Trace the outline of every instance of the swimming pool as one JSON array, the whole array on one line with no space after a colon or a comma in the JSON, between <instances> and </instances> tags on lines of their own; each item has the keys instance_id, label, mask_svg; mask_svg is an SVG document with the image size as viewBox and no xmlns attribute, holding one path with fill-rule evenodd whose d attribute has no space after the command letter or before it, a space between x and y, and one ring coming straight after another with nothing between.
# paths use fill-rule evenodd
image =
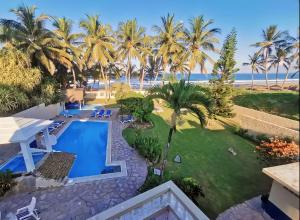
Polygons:
<instances>
[{"instance_id":1,"label":"swimming pool","mask_svg":"<svg viewBox=\"0 0 300 220\"><path fill-rule=\"evenodd\" d=\"M25 162L23 156L19 154L14 157L1 166L0 167L0 171L4 171L9 170L13 172L14 173L22 173L26 171L26 167ZM32 155L35 166L39 161L41 161L43 157L44 157L46 153L40 152L38 153L33 153Z\"/></svg>"},{"instance_id":2,"label":"swimming pool","mask_svg":"<svg viewBox=\"0 0 300 220\"><path fill-rule=\"evenodd\" d=\"M79 121L72 121L69 125L58 138L57 143L53 148L54 150L66 152L75 154L76 158L71 169L69 174L69 178L73 178L91 176L100 175L102 171L106 168L106 156L108 136L109 124L108 122Z\"/></svg>"},{"instance_id":3,"label":"swimming pool","mask_svg":"<svg viewBox=\"0 0 300 220\"><path fill-rule=\"evenodd\" d=\"M101 109L101 105L95 104L89 104L82 106L82 108L80 109L67 109L62 112L67 113L73 115L79 115L81 111L90 110L97 110Z\"/></svg>"}]
</instances>

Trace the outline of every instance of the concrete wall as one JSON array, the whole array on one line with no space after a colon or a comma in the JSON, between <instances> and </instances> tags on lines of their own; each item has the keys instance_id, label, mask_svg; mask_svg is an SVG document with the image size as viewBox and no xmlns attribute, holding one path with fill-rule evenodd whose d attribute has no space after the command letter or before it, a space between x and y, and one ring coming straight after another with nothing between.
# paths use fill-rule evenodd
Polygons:
<instances>
[{"instance_id":1,"label":"concrete wall","mask_svg":"<svg viewBox=\"0 0 300 220\"><path fill-rule=\"evenodd\" d=\"M20 112L13 115L11 116L18 117L30 118L45 119L47 120L53 118L59 114L63 109L63 103L59 103L53 104L47 106L46 107L44 103L39 105L38 105Z\"/></svg>"},{"instance_id":2,"label":"concrete wall","mask_svg":"<svg viewBox=\"0 0 300 220\"><path fill-rule=\"evenodd\" d=\"M273 182L269 198L270 201L274 204L289 217L294 220L299 219L299 197L293 193L288 190L276 181L273 181Z\"/></svg>"},{"instance_id":3,"label":"concrete wall","mask_svg":"<svg viewBox=\"0 0 300 220\"><path fill-rule=\"evenodd\" d=\"M289 119L277 116L263 112L235 105L234 108L235 117L232 119L236 122L241 126L241 128L247 129L250 134L256 135L261 134L265 134L269 136L287 136L292 138L299 143L299 122L294 120Z\"/></svg>"}]
</instances>

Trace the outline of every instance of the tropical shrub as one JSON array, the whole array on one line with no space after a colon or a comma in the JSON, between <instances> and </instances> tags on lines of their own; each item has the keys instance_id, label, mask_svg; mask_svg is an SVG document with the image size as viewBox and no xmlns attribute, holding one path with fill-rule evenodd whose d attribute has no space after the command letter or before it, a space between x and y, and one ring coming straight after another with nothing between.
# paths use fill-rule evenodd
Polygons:
<instances>
[{"instance_id":1,"label":"tropical shrub","mask_svg":"<svg viewBox=\"0 0 300 220\"><path fill-rule=\"evenodd\" d=\"M293 162L298 161L299 161L299 145L298 145L293 141L288 141L283 138L275 137L271 138L270 137L268 141L262 141L259 146L256 146L256 150L257 150L262 160L271 165L276 165Z\"/></svg>"},{"instance_id":2,"label":"tropical shrub","mask_svg":"<svg viewBox=\"0 0 300 220\"><path fill-rule=\"evenodd\" d=\"M121 105L122 109L122 113L132 114L135 118L141 122L148 121L149 121L149 117L152 112L154 108L154 104L152 99L141 97L129 97L116 101Z\"/></svg>"},{"instance_id":3,"label":"tropical shrub","mask_svg":"<svg viewBox=\"0 0 300 220\"><path fill-rule=\"evenodd\" d=\"M183 178L178 178L174 179L174 183L193 201L197 203L197 197L201 196L204 197L205 197L201 186L200 185L194 178L190 177L187 177Z\"/></svg>"},{"instance_id":4,"label":"tropical shrub","mask_svg":"<svg viewBox=\"0 0 300 220\"><path fill-rule=\"evenodd\" d=\"M35 68L31 68L30 61L26 55L18 50L9 46L8 48L4 48L0 50L0 68L1 72L0 77L0 82L4 85L17 87L27 92L32 91L35 87L39 85L41 81L42 75L39 69Z\"/></svg>"},{"instance_id":5,"label":"tropical shrub","mask_svg":"<svg viewBox=\"0 0 300 220\"><path fill-rule=\"evenodd\" d=\"M148 170L148 174L146 179L143 185L140 187L139 192L141 192L141 193L149 190L163 183L163 181L161 177L159 176L154 174L153 171L153 167L149 167Z\"/></svg>"},{"instance_id":6,"label":"tropical shrub","mask_svg":"<svg viewBox=\"0 0 300 220\"><path fill-rule=\"evenodd\" d=\"M47 78L45 77L42 82L38 91L36 91L37 95L34 97L36 104L45 103L46 105L59 102L61 100L62 96L59 90L59 86L56 80L55 80L51 78Z\"/></svg>"},{"instance_id":7,"label":"tropical shrub","mask_svg":"<svg viewBox=\"0 0 300 220\"><path fill-rule=\"evenodd\" d=\"M8 191L15 185L15 183L13 179L13 175L11 171L8 170L4 172L0 172L0 196L2 196Z\"/></svg>"},{"instance_id":8,"label":"tropical shrub","mask_svg":"<svg viewBox=\"0 0 300 220\"><path fill-rule=\"evenodd\" d=\"M15 87L11 87L4 85L0 85L0 113L5 114L10 112L14 112L17 110L22 109L29 106L30 105L30 101L26 94L19 89Z\"/></svg>"},{"instance_id":9,"label":"tropical shrub","mask_svg":"<svg viewBox=\"0 0 300 220\"><path fill-rule=\"evenodd\" d=\"M162 151L162 149L160 145L159 140L157 137L146 137L139 134L138 134L135 140L134 145L134 146L138 151L141 155L151 162L154 163L158 162L160 158Z\"/></svg>"}]
</instances>

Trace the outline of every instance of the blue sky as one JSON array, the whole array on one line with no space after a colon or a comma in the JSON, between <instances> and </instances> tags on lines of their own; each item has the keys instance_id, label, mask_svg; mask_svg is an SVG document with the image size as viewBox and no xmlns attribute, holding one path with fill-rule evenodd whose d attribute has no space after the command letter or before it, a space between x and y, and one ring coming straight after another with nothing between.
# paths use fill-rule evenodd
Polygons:
<instances>
[{"instance_id":1,"label":"blue sky","mask_svg":"<svg viewBox=\"0 0 300 220\"><path fill-rule=\"evenodd\" d=\"M249 46L260 40L262 29L272 24L276 24L282 30L288 30L290 34L296 37L299 24L299 0L85 0L21 0L0 0L0 18L14 18L13 14L9 13L9 9L14 8L23 3L30 5L36 5L38 8L38 14L42 12L54 16L65 16L72 19L77 26L79 21L84 18L85 14L98 14L103 22L111 24L115 29L119 22L134 18L138 20L139 24L145 27L148 33L152 34L152 26L155 24L160 24L160 17L170 13L174 13L177 20L182 21L187 25L189 18L200 15L204 15L206 19L213 19L215 22L214 26L221 28L220 43L217 47L221 47L224 38L234 26L238 33L238 49L236 57L241 72L248 72L250 70L240 65L247 60L248 55L254 52L255 48ZM74 31L79 31L79 28L74 26Z\"/></svg>"}]
</instances>

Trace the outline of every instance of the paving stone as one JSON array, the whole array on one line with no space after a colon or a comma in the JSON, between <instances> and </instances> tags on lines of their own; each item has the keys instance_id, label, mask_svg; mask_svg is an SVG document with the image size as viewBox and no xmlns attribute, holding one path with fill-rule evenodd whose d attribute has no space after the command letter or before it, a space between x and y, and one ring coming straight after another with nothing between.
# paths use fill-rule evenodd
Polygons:
<instances>
[{"instance_id":1,"label":"paving stone","mask_svg":"<svg viewBox=\"0 0 300 220\"><path fill-rule=\"evenodd\" d=\"M122 160L126 161L126 164L128 176L124 177L96 181L85 183L78 183L73 185L61 187L48 188L34 191L30 193L24 192L6 196L0 199L0 210L2 215L2 219L7 219L6 217L8 213L15 213L18 208L25 206L29 204L32 196L37 197L37 207L40 211L40 217L45 220L60 219L68 220L75 219L85 219L124 201L138 194L138 189L144 182L147 175L147 165L145 161L134 149L129 146L122 136L123 126L118 122L115 110L114 111L115 118L114 116L112 120L112 141L111 146L112 160ZM85 113L89 115L91 113Z\"/></svg>"}]
</instances>

